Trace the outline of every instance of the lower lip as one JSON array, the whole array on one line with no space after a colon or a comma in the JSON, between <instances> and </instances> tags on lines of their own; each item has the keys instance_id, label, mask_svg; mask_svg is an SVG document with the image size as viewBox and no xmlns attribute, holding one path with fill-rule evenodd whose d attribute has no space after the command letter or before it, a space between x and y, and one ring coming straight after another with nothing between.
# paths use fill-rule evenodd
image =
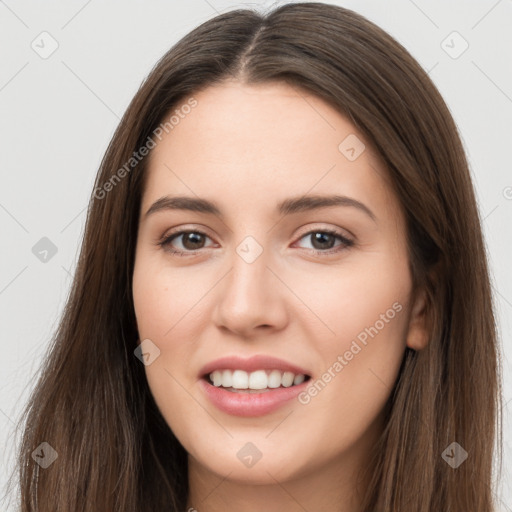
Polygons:
<instances>
[{"instance_id":1,"label":"lower lip","mask_svg":"<svg viewBox=\"0 0 512 512\"><path fill-rule=\"evenodd\" d=\"M310 379L298 385L291 386L287 388L283 387L273 389L259 393L232 392L220 387L214 386L204 379L200 379L200 385L208 397L215 406L222 411L235 416L252 417L260 416L268 414L278 409L301 393L309 383Z\"/></svg>"}]
</instances>

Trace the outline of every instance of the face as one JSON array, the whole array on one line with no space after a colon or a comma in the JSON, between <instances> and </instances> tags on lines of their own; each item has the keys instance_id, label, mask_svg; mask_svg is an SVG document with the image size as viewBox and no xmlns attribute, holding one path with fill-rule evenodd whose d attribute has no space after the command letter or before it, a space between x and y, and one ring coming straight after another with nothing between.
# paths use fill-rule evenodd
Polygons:
<instances>
[{"instance_id":1,"label":"face","mask_svg":"<svg viewBox=\"0 0 512 512\"><path fill-rule=\"evenodd\" d=\"M420 318L422 302L412 300L404 217L382 166L362 134L343 116L317 97L280 83L251 86L229 81L194 94L197 105L158 141L151 154L141 208L133 280L133 297L140 340L150 355L145 369L150 389L165 420L189 454L193 469L245 482L264 483L290 480L324 468L354 467L365 456L381 428L382 411L394 385L406 345L420 350L426 341Z\"/></svg>"}]
</instances>

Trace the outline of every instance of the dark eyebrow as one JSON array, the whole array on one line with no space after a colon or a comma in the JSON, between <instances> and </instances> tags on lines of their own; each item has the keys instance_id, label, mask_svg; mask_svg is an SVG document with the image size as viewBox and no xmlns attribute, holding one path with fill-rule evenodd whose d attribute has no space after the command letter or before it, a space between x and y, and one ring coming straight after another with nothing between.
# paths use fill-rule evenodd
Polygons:
<instances>
[{"instance_id":1,"label":"dark eyebrow","mask_svg":"<svg viewBox=\"0 0 512 512\"><path fill-rule=\"evenodd\" d=\"M355 199L346 196L334 195L322 196L324 195L311 195L307 196L301 196L287 199L278 204L277 211L280 215L284 216L292 214L321 208L337 206L352 207L356 208L368 215L373 221L376 221L376 216L366 205ZM156 212L166 210L185 210L214 215L222 217L222 213L215 203L201 198L182 196L165 196L155 201L145 214L146 219L150 215Z\"/></svg>"},{"instance_id":2,"label":"dark eyebrow","mask_svg":"<svg viewBox=\"0 0 512 512\"><path fill-rule=\"evenodd\" d=\"M330 195L326 196L316 195L310 195L308 196L301 196L294 198L286 199L278 205L278 211L282 216L300 212L322 208L335 206L352 207L356 208L368 215L373 221L376 221L376 216L366 205L356 199L345 196L337 195Z\"/></svg>"}]
</instances>

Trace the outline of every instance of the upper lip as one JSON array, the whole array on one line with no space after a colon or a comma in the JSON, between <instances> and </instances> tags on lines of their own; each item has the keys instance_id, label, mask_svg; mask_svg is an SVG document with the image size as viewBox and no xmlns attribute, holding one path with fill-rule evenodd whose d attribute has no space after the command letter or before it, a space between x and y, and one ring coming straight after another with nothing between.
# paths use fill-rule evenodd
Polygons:
<instances>
[{"instance_id":1,"label":"upper lip","mask_svg":"<svg viewBox=\"0 0 512 512\"><path fill-rule=\"evenodd\" d=\"M249 358L243 358L239 356L228 356L217 359L208 363L201 368L199 376L201 378L216 370L230 369L235 370L239 369L248 372L265 369L274 369L291 372L295 374L302 374L310 376L307 370L284 360L267 355L256 355Z\"/></svg>"}]
</instances>

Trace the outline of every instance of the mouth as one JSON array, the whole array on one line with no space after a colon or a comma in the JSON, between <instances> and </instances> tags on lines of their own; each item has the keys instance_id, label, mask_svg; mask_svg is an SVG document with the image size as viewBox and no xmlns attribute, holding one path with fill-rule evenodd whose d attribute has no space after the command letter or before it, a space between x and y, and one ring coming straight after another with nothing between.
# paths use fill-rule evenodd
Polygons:
<instances>
[{"instance_id":1,"label":"mouth","mask_svg":"<svg viewBox=\"0 0 512 512\"><path fill-rule=\"evenodd\" d=\"M212 386L234 393L243 393L247 394L258 393L265 393L284 388L289 388L300 385L310 380L311 376L303 373L297 373L275 369L261 369L249 372L239 369L219 369L202 376L202 379Z\"/></svg>"},{"instance_id":2,"label":"mouth","mask_svg":"<svg viewBox=\"0 0 512 512\"><path fill-rule=\"evenodd\" d=\"M290 406L295 398L309 386L312 379L311 371L284 359L280 359L270 355L260 354L248 358L244 358L237 355L229 355L207 363L198 373L199 384L208 401L218 409L223 412L233 416L252 417L264 416L272 413L285 406Z\"/></svg>"}]
</instances>

